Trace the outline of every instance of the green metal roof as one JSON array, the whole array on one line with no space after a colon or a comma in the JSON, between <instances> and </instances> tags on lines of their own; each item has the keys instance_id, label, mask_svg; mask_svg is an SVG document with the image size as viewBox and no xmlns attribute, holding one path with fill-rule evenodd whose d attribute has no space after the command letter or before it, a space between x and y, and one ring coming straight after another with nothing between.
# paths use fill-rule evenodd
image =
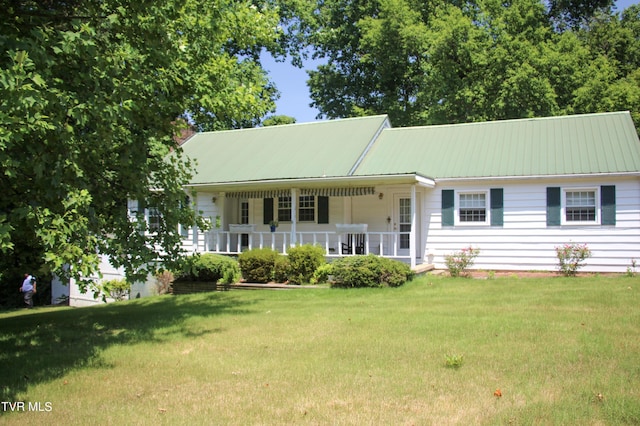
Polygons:
<instances>
[{"instance_id":1,"label":"green metal roof","mask_svg":"<svg viewBox=\"0 0 640 426\"><path fill-rule=\"evenodd\" d=\"M198 184L240 182L346 176L352 173L355 165L383 128L389 126L387 115L306 123L237 130L198 133L181 146L188 157L197 160L196 173L191 183Z\"/></svg>"},{"instance_id":2,"label":"green metal roof","mask_svg":"<svg viewBox=\"0 0 640 426\"><path fill-rule=\"evenodd\" d=\"M415 173L435 179L489 177L503 177L640 172L640 142L629 112L606 113L448 125L390 129L384 130L358 168L355 174L360 176L405 173Z\"/></svg>"}]
</instances>

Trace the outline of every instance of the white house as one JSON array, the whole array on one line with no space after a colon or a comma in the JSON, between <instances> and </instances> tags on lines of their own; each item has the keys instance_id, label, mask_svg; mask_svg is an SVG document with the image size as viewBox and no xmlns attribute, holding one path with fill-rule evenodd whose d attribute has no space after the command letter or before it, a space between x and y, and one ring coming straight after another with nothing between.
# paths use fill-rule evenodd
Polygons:
<instances>
[{"instance_id":1,"label":"white house","mask_svg":"<svg viewBox=\"0 0 640 426\"><path fill-rule=\"evenodd\" d=\"M381 116L196 134L183 145L185 153L198 161L197 173L189 186L196 191L195 207L220 226L208 232L190 231L185 243L186 250L235 254L250 247L272 247L283 252L292 244L314 243L325 247L328 258L364 252L404 260L414 266L426 263L443 268L444 255L471 246L481 249L474 267L495 270L555 270L558 264L554 247L567 243L587 243L593 254L584 270L624 272L633 258L640 259L640 142L629 112L609 113L392 129L387 116ZM271 233L269 223L276 219L280 226Z\"/></svg>"},{"instance_id":2,"label":"white house","mask_svg":"<svg viewBox=\"0 0 640 426\"><path fill-rule=\"evenodd\" d=\"M184 230L183 246L186 251L236 254L253 247L271 247L284 253L292 244L321 244L329 258L370 253L405 261L413 267L427 264L444 269L444 255L472 246L481 250L473 267L488 270L555 270L558 264L554 247L569 243L586 243L593 253L584 271L625 272L634 258L640 260L640 142L629 112L607 113L393 129L386 115L228 131L197 133L183 144L184 154L197 161L196 172L187 189L195 191L194 207L210 220L214 228L205 232L196 229ZM269 223L277 221L279 226L272 231Z\"/></svg>"}]
</instances>

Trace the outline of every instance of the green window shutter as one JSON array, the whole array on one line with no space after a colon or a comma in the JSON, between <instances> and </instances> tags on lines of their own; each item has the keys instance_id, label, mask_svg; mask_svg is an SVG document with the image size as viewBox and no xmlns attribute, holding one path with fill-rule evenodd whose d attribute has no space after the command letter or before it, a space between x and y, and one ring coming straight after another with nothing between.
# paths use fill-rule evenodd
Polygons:
<instances>
[{"instance_id":1,"label":"green window shutter","mask_svg":"<svg viewBox=\"0 0 640 426\"><path fill-rule=\"evenodd\" d=\"M454 226L454 196L455 198L454 190L442 190L441 194L442 202L441 200L442 213L442 226Z\"/></svg>"},{"instance_id":2,"label":"green window shutter","mask_svg":"<svg viewBox=\"0 0 640 426\"><path fill-rule=\"evenodd\" d=\"M323 196L318 196L317 200L318 204L318 224L329 224L329 197Z\"/></svg>"},{"instance_id":3,"label":"green window shutter","mask_svg":"<svg viewBox=\"0 0 640 426\"><path fill-rule=\"evenodd\" d=\"M264 198L263 201L263 224L268 225L274 218L274 199L272 198Z\"/></svg>"},{"instance_id":4,"label":"green window shutter","mask_svg":"<svg viewBox=\"0 0 640 426\"><path fill-rule=\"evenodd\" d=\"M601 225L616 225L616 190L615 186L601 186Z\"/></svg>"},{"instance_id":5,"label":"green window shutter","mask_svg":"<svg viewBox=\"0 0 640 426\"><path fill-rule=\"evenodd\" d=\"M491 188L490 191L490 198L491 220L491 226L503 226L504 220L504 215L503 188Z\"/></svg>"},{"instance_id":6,"label":"green window shutter","mask_svg":"<svg viewBox=\"0 0 640 426\"><path fill-rule=\"evenodd\" d=\"M561 187L547 187L547 226L561 226Z\"/></svg>"}]
</instances>

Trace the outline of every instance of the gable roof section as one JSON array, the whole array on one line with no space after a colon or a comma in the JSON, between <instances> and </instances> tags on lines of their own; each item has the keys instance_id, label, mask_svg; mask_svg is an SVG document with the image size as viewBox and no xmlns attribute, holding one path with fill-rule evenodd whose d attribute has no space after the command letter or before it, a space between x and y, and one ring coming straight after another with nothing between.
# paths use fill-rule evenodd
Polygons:
<instances>
[{"instance_id":1,"label":"gable roof section","mask_svg":"<svg viewBox=\"0 0 640 426\"><path fill-rule=\"evenodd\" d=\"M184 153L190 158L197 160L196 173L190 184L207 184L329 177L340 177L350 175L363 155L384 128L390 126L386 115L369 117L323 121L307 123L236 130L199 133L190 138L183 146Z\"/></svg>"},{"instance_id":2,"label":"gable roof section","mask_svg":"<svg viewBox=\"0 0 640 426\"><path fill-rule=\"evenodd\" d=\"M435 179L479 178L484 177L514 177L568 175L575 174L579 175L640 172L640 143L629 112L593 114L448 125L442 125L408 128L385 129L356 171L355 175L380 175L402 173L415 173Z\"/></svg>"}]
</instances>

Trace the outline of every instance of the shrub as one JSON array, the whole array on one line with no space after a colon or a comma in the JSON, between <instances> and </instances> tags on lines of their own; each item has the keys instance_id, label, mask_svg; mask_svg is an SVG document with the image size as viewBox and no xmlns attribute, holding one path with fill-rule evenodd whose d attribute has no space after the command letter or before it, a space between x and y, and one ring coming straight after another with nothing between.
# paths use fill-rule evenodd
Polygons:
<instances>
[{"instance_id":1,"label":"shrub","mask_svg":"<svg viewBox=\"0 0 640 426\"><path fill-rule=\"evenodd\" d=\"M303 245L301 246L293 247L288 250L288 255L290 267L289 270L289 282L295 284L310 283L314 273L317 269L317 268L326 263L324 250L321 246L307 245Z\"/></svg>"},{"instance_id":2,"label":"shrub","mask_svg":"<svg viewBox=\"0 0 640 426\"><path fill-rule=\"evenodd\" d=\"M273 275L273 279L275 282L282 283L286 282L288 279L290 268L290 263L288 257L283 255L278 255L275 261Z\"/></svg>"},{"instance_id":3,"label":"shrub","mask_svg":"<svg viewBox=\"0 0 640 426\"><path fill-rule=\"evenodd\" d=\"M342 258L332 262L332 272L336 281L332 283L332 287L354 288L355 287L396 287L402 285L413 277L413 273L407 264L397 261L370 254L365 256L353 256Z\"/></svg>"},{"instance_id":4,"label":"shrub","mask_svg":"<svg viewBox=\"0 0 640 426\"><path fill-rule=\"evenodd\" d=\"M156 281L155 286L156 284L156 290L158 295L168 294L170 289L171 285L175 278L174 274L170 271L164 270L156 273L155 277Z\"/></svg>"},{"instance_id":5,"label":"shrub","mask_svg":"<svg viewBox=\"0 0 640 426\"><path fill-rule=\"evenodd\" d=\"M480 251L479 249L471 247L464 248L460 251L445 256L445 264L451 276L455 277L467 275L467 269L472 266Z\"/></svg>"},{"instance_id":6,"label":"shrub","mask_svg":"<svg viewBox=\"0 0 640 426\"><path fill-rule=\"evenodd\" d=\"M182 271L177 274L175 281L204 281L218 283L229 284L237 282L240 277L240 269L237 262L232 258L226 256L210 253L195 254L186 258L183 264Z\"/></svg>"},{"instance_id":7,"label":"shrub","mask_svg":"<svg viewBox=\"0 0 640 426\"><path fill-rule=\"evenodd\" d=\"M102 282L100 286L102 293L102 299L106 304L106 299L107 295L113 299L117 301L121 301L125 299L128 295L130 291L131 285L124 279L110 279Z\"/></svg>"},{"instance_id":8,"label":"shrub","mask_svg":"<svg viewBox=\"0 0 640 426\"><path fill-rule=\"evenodd\" d=\"M555 247L557 257L559 261L559 265L558 268L559 272L566 276L575 276L578 269L584 266L584 260L591 257L591 251L588 249L587 244L565 244L562 246Z\"/></svg>"},{"instance_id":9,"label":"shrub","mask_svg":"<svg viewBox=\"0 0 640 426\"><path fill-rule=\"evenodd\" d=\"M279 253L269 248L263 248L261 249L252 249L242 253L238 258L240 269L245 280L249 282L262 283L266 283L272 281L274 277L274 272L275 266Z\"/></svg>"},{"instance_id":10,"label":"shrub","mask_svg":"<svg viewBox=\"0 0 640 426\"><path fill-rule=\"evenodd\" d=\"M333 275L333 263L325 263L316 269L316 270L311 281L314 284L326 283L329 282L329 278Z\"/></svg>"}]
</instances>

